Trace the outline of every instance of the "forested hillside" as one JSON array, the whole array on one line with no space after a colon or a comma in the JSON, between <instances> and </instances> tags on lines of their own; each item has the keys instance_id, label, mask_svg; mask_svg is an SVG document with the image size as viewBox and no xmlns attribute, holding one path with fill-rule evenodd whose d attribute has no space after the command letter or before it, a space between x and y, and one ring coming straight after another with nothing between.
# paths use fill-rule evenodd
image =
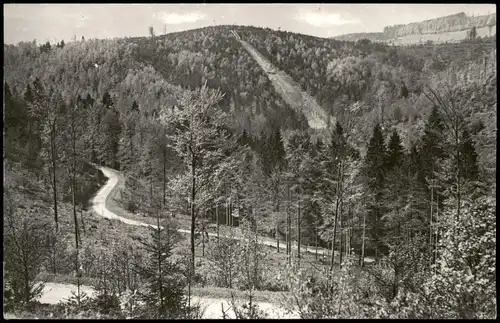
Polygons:
<instances>
[{"instance_id":1,"label":"forested hillside","mask_svg":"<svg viewBox=\"0 0 500 323\"><path fill-rule=\"evenodd\" d=\"M384 35L388 38L394 38L408 35L440 33L450 32L464 30L468 30L474 27L479 28L487 27L492 28L496 25L496 14L494 14L472 17L468 16L464 13L459 13L452 15L426 20L421 22L417 22L404 25L389 26L384 28Z\"/></svg>"},{"instance_id":2,"label":"forested hillside","mask_svg":"<svg viewBox=\"0 0 500 323\"><path fill-rule=\"evenodd\" d=\"M490 318L496 315L495 265L496 125L497 97L496 48L467 42L457 46L414 47L391 47L364 40L353 43L253 27L221 26L156 36L110 40L91 40L39 47L35 42L4 47L4 150L8 174L12 178L21 171L45 202L45 219L57 240L58 225L74 225L76 250L66 256L87 266L85 277L101 283L98 310L112 317L192 318L191 287L282 291L290 310L299 311L302 318ZM84 209L91 162L121 170L126 181L118 201L119 207L158 223L143 251L117 246L112 255L118 260L123 252L126 262L107 264L80 260L78 209ZM328 129L310 130L303 115L294 112L274 90L264 72L233 37L232 29L308 92L337 123ZM31 302L37 288L24 288L21 282L32 284L41 267L25 267L26 275L8 275L14 297L9 306ZM236 213L244 243L227 240L205 241L205 234L211 224L227 226ZM11 255L27 249L15 243L20 234L34 244L44 245L40 234L29 235L31 227L11 224L7 248ZM139 292L146 305L120 309L115 299L143 285L148 286ZM259 248L258 235L274 239L282 246L272 251ZM306 245L333 251L326 258L311 257L302 249ZM189 241L178 242L172 223L190 231ZM25 211L17 207L23 198L10 199L9 220ZM9 194L24 196L12 179L8 186ZM55 243L49 244L47 260L55 257ZM259 318L258 312L251 310L241 317ZM365 264L366 255L375 258L375 264ZM103 275L102 268L121 274ZM25 260L7 265L10 271ZM129 265L141 270L130 275ZM94 247L87 247L89 260ZM182 294L188 288L188 301Z\"/></svg>"},{"instance_id":3,"label":"forested hillside","mask_svg":"<svg viewBox=\"0 0 500 323\"><path fill-rule=\"evenodd\" d=\"M463 86L469 91L489 91L488 98L495 96L492 91L496 88L496 55L495 50L487 46L464 44L460 46L445 44L432 47L391 47L363 40L355 43L335 41L283 32L260 29L245 29L237 31L280 68L284 70L307 91L316 98L317 102L328 112L340 117L347 107L356 103L364 111L358 116L360 129L357 135L363 138L359 144L366 143L368 139L367 135L376 122L382 122L387 126L396 126L402 133L406 148L416 141L422 130L420 120L429 114L431 105L424 94L426 87L437 88L439 83L449 78L463 82L453 86Z\"/></svg>"},{"instance_id":4,"label":"forested hillside","mask_svg":"<svg viewBox=\"0 0 500 323\"><path fill-rule=\"evenodd\" d=\"M346 34L334 37L332 39L341 40L355 41L363 39L368 39L372 41L400 44L414 44L430 42L444 43L462 41L468 39L473 35L475 37L490 37L495 35L496 19L496 13L479 16L467 16L464 12L443 17L405 24L384 27L383 32L359 33Z\"/></svg>"}]
</instances>

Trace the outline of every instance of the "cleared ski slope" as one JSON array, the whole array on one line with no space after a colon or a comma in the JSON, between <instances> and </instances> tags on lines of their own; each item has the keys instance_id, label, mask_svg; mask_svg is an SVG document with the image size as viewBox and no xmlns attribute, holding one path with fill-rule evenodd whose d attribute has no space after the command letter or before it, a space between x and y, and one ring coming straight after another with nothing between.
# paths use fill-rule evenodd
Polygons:
<instances>
[{"instance_id":1,"label":"cleared ski slope","mask_svg":"<svg viewBox=\"0 0 500 323\"><path fill-rule=\"evenodd\" d=\"M314 98L310 96L307 92L301 90L300 86L296 84L290 76L283 71L278 69L267 59L252 46L241 38L236 31L232 30L234 37L238 40L251 56L261 67L265 71L267 76L277 91L290 106L297 112L305 115L311 128L321 129L326 127L328 118L322 107L318 105ZM330 121L333 126L335 123L335 119L333 116Z\"/></svg>"}]
</instances>

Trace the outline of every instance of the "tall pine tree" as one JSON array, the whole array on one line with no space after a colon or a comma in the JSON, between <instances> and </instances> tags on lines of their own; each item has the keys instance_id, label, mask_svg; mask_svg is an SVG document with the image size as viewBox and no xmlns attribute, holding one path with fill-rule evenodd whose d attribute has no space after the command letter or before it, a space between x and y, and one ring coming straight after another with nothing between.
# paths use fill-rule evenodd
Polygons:
<instances>
[{"instance_id":1,"label":"tall pine tree","mask_svg":"<svg viewBox=\"0 0 500 323\"><path fill-rule=\"evenodd\" d=\"M402 145L400 137L395 128L392 133L387 146L386 165L388 172L396 167L402 166L402 162L404 161L404 149Z\"/></svg>"},{"instance_id":2,"label":"tall pine tree","mask_svg":"<svg viewBox=\"0 0 500 323\"><path fill-rule=\"evenodd\" d=\"M371 241L371 247L375 252L376 258L383 248L382 241L382 231L381 218L384 213L383 189L385 184L386 149L384 142L384 138L380 124L377 124L374 128L372 137L368 146L364 164L364 173L366 181L366 191L367 199L366 203L367 209L368 226L370 227L369 234Z\"/></svg>"}]
</instances>

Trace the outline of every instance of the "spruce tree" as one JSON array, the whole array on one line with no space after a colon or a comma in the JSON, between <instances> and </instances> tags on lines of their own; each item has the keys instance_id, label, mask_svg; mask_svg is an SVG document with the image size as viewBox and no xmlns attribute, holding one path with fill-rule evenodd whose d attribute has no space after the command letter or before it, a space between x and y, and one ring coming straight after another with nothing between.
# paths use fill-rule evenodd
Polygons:
<instances>
[{"instance_id":1,"label":"spruce tree","mask_svg":"<svg viewBox=\"0 0 500 323\"><path fill-rule=\"evenodd\" d=\"M133 101L130 112L125 115L125 119L121 128L121 132L119 142L119 148L118 155L122 169L127 170L131 170L136 162L137 157L139 154L137 151L138 147L134 146L134 136L136 132L136 125L138 118L138 106L136 102L137 101Z\"/></svg>"},{"instance_id":2,"label":"spruce tree","mask_svg":"<svg viewBox=\"0 0 500 323\"><path fill-rule=\"evenodd\" d=\"M420 153L417 146L416 145L412 145L410 149L409 153L406 159L407 169L410 175L416 175L417 180L421 182L423 184L425 184L425 177L422 165L422 159Z\"/></svg>"},{"instance_id":3,"label":"spruce tree","mask_svg":"<svg viewBox=\"0 0 500 323\"><path fill-rule=\"evenodd\" d=\"M273 135L271 139L271 146L273 154L273 166L277 166L281 169L284 165L284 160L286 155L284 147L284 145L281 133L281 129L277 128L276 128Z\"/></svg>"},{"instance_id":4,"label":"spruce tree","mask_svg":"<svg viewBox=\"0 0 500 323\"><path fill-rule=\"evenodd\" d=\"M365 158L364 172L366 180L367 198L367 216L368 224L371 228L369 234L373 243L372 247L374 248L377 254L382 250L382 226L380 221L383 214L384 214L383 205L383 193L385 174L386 155L385 150L384 139L381 127L378 123L374 128L372 137L370 140Z\"/></svg>"},{"instance_id":5,"label":"spruce tree","mask_svg":"<svg viewBox=\"0 0 500 323\"><path fill-rule=\"evenodd\" d=\"M365 173L369 180L369 186L373 189L382 187L384 178L384 174L386 150L382 131L381 127L378 123L374 128L373 134L368 145L367 152L365 158Z\"/></svg>"},{"instance_id":6,"label":"spruce tree","mask_svg":"<svg viewBox=\"0 0 500 323\"><path fill-rule=\"evenodd\" d=\"M4 119L3 117L4 125L5 150L4 148L6 158L22 158L18 155L23 155L23 151L22 149L28 142L28 122L29 115L28 117L26 106L20 103L12 94L9 85L5 82L4 89Z\"/></svg>"},{"instance_id":7,"label":"spruce tree","mask_svg":"<svg viewBox=\"0 0 500 323\"><path fill-rule=\"evenodd\" d=\"M281 134L281 130L277 127L267 136L262 136L262 142L260 152L261 157L265 173L270 174L275 167L279 169L283 169L284 165L285 155L286 155L283 141Z\"/></svg>"},{"instance_id":8,"label":"spruce tree","mask_svg":"<svg viewBox=\"0 0 500 323\"><path fill-rule=\"evenodd\" d=\"M434 173L438 171L442 159L446 157L446 152L443 146L442 146L445 141L443 135L445 128L444 122L440 113L437 107L434 107L431 112L424 129L424 134L422 138L422 146L420 150L421 162L420 166L423 173L424 178L431 179L435 177Z\"/></svg>"},{"instance_id":9,"label":"spruce tree","mask_svg":"<svg viewBox=\"0 0 500 323\"><path fill-rule=\"evenodd\" d=\"M84 101L85 101L85 103L87 107L88 108L92 106L93 106L94 102L94 99L92 97L88 92L87 95Z\"/></svg>"},{"instance_id":10,"label":"spruce tree","mask_svg":"<svg viewBox=\"0 0 500 323\"><path fill-rule=\"evenodd\" d=\"M470 134L466 128L462 133L461 143L460 150L460 156L462 160L460 164L461 168L461 175L465 180L470 181L477 181L479 176L479 171L477 161L477 154L475 150L474 144L470 135Z\"/></svg>"},{"instance_id":11,"label":"spruce tree","mask_svg":"<svg viewBox=\"0 0 500 323\"><path fill-rule=\"evenodd\" d=\"M24 100L28 103L32 103L33 101L33 95L32 90L30 85L29 83L26 87L24 94Z\"/></svg>"},{"instance_id":12,"label":"spruce tree","mask_svg":"<svg viewBox=\"0 0 500 323\"><path fill-rule=\"evenodd\" d=\"M105 113L102 122L102 133L100 138L97 140L100 141L100 159L108 165L117 169L119 168L119 164L117 156L119 149L119 142L121 130L121 124L119 120L119 113L114 109L108 109Z\"/></svg>"},{"instance_id":13,"label":"spruce tree","mask_svg":"<svg viewBox=\"0 0 500 323\"><path fill-rule=\"evenodd\" d=\"M428 205L427 210L428 215L429 237L428 243L431 255L433 251L432 235L435 230L436 224L441 220L437 217L443 210L445 200L448 196L445 192L446 188L452 188L453 180L447 174L447 169L450 169L446 144L447 140L447 127L440 108L435 105L432 110L427 120L424 130L424 134L422 138L422 146L419 152L420 166L421 173L420 180L423 180L427 191L427 201Z\"/></svg>"},{"instance_id":14,"label":"spruce tree","mask_svg":"<svg viewBox=\"0 0 500 323\"><path fill-rule=\"evenodd\" d=\"M136 101L134 100L131 107L131 111L135 112L139 112L139 107Z\"/></svg>"},{"instance_id":15,"label":"spruce tree","mask_svg":"<svg viewBox=\"0 0 500 323\"><path fill-rule=\"evenodd\" d=\"M142 295L147 310L144 314L144 318L165 319L174 319L185 318L188 311L184 291L186 286L186 282L183 276L180 264L172 259L174 246L176 246L178 237L175 229L171 223L167 222L165 227L158 226L151 229L151 241L141 242L144 250L148 257L144 264L140 267L140 272L147 282L146 290Z\"/></svg>"},{"instance_id":16,"label":"spruce tree","mask_svg":"<svg viewBox=\"0 0 500 323\"><path fill-rule=\"evenodd\" d=\"M464 192L468 195L473 196L476 198L487 193L487 184L481 179L478 163L478 156L476 152L474 143L467 129L463 130L460 143L460 175L464 183Z\"/></svg>"},{"instance_id":17,"label":"spruce tree","mask_svg":"<svg viewBox=\"0 0 500 323\"><path fill-rule=\"evenodd\" d=\"M243 130L243 133L238 137L237 141L238 145L243 146L248 145L250 148L250 138L247 134L246 130Z\"/></svg>"},{"instance_id":18,"label":"spruce tree","mask_svg":"<svg viewBox=\"0 0 500 323\"><path fill-rule=\"evenodd\" d=\"M102 104L106 109L110 109L114 104L112 99L108 91L106 91L103 96L102 100Z\"/></svg>"},{"instance_id":19,"label":"spruce tree","mask_svg":"<svg viewBox=\"0 0 500 323\"><path fill-rule=\"evenodd\" d=\"M387 146L386 163L386 168L390 171L396 167L401 166L404 160L404 149L402 145L401 140L396 130L393 130Z\"/></svg>"},{"instance_id":20,"label":"spruce tree","mask_svg":"<svg viewBox=\"0 0 500 323\"><path fill-rule=\"evenodd\" d=\"M6 102L11 100L12 98L12 94L10 90L10 88L7 82L5 82L4 85L4 99Z\"/></svg>"}]
</instances>

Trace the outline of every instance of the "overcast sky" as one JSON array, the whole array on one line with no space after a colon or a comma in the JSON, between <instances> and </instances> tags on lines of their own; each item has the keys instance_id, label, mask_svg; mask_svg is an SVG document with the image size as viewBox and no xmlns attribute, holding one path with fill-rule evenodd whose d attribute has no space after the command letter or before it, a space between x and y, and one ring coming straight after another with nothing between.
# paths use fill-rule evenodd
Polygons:
<instances>
[{"instance_id":1,"label":"overcast sky","mask_svg":"<svg viewBox=\"0 0 500 323\"><path fill-rule=\"evenodd\" d=\"M497 12L494 4L427 4L423 5L385 4L315 4L246 4L196 4L186 5L164 4L5 4L4 8L4 42L9 44L36 39L38 43L49 41L54 42L62 40L69 41L75 34L79 40L83 36L87 38L108 38L130 36L147 36L149 26L153 26L157 34L163 33L165 24L168 32L173 32L213 25L235 24L242 25L250 25L290 31L322 37L329 37L347 33L360 32L380 32L386 25L405 24L462 12L468 15L481 15Z\"/></svg>"}]
</instances>

